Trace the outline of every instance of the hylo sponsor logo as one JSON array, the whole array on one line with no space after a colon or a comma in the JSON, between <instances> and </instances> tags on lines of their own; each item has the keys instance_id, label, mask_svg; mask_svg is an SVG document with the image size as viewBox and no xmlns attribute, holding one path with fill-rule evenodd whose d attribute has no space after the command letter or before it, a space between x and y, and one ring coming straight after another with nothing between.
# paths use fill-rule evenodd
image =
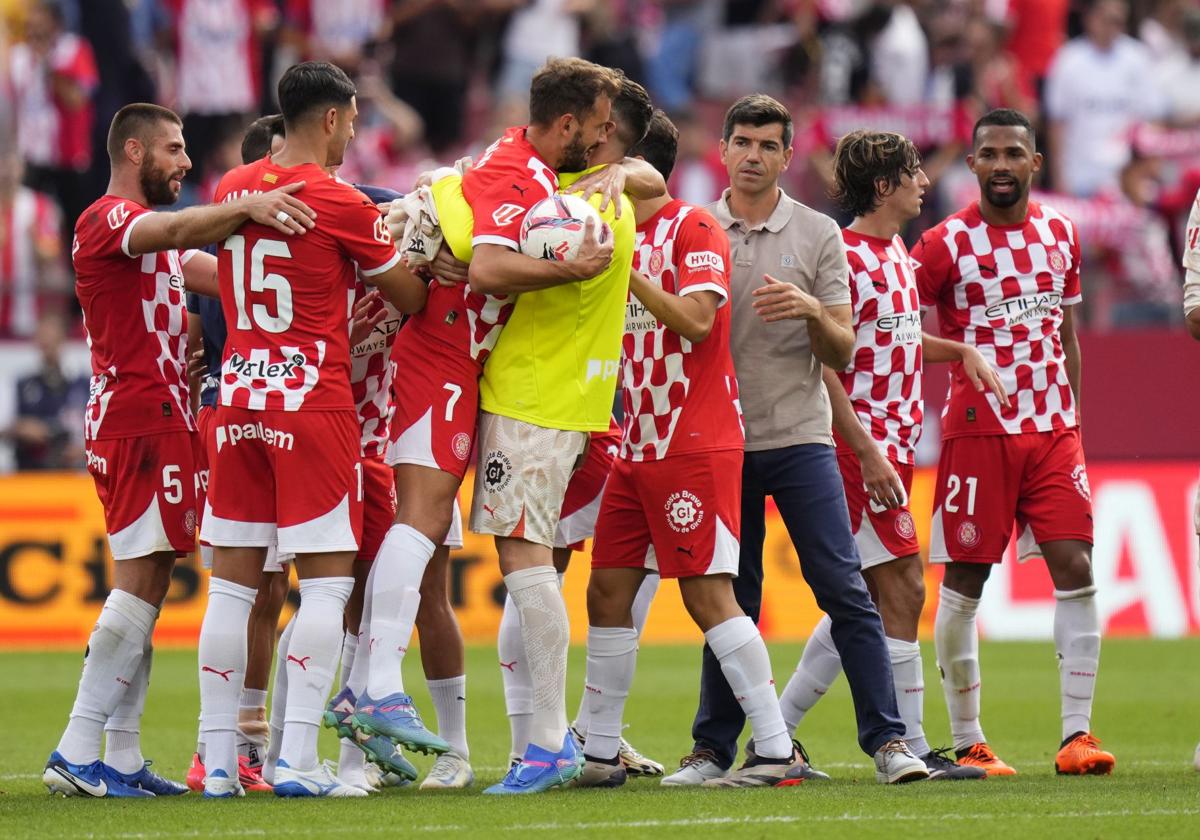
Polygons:
<instances>
[{"instance_id":1,"label":"hylo sponsor logo","mask_svg":"<svg viewBox=\"0 0 1200 840\"><path fill-rule=\"evenodd\" d=\"M719 254L709 251L690 252L685 259L685 267L691 270L710 269L720 272L724 272L725 268L723 258Z\"/></svg>"}]
</instances>

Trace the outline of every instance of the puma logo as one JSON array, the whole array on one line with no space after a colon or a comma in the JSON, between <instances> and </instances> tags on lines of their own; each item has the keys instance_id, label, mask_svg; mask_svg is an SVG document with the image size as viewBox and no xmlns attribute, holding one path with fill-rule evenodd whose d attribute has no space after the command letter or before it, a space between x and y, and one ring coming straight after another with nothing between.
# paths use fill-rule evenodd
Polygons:
<instances>
[{"instance_id":1,"label":"puma logo","mask_svg":"<svg viewBox=\"0 0 1200 840\"><path fill-rule=\"evenodd\" d=\"M201 668L201 672L207 672L215 674L219 676L227 682L229 682L229 676L235 669L229 669L225 671L221 671L206 665Z\"/></svg>"},{"instance_id":2,"label":"puma logo","mask_svg":"<svg viewBox=\"0 0 1200 840\"><path fill-rule=\"evenodd\" d=\"M482 507L493 519L496 515L495 508L489 506L483 503Z\"/></svg>"},{"instance_id":3,"label":"puma logo","mask_svg":"<svg viewBox=\"0 0 1200 840\"><path fill-rule=\"evenodd\" d=\"M307 671L307 667L306 665L307 661L311 659L311 656L306 656L299 658L289 654L286 661L290 662L294 662L300 666L302 670Z\"/></svg>"},{"instance_id":4,"label":"puma logo","mask_svg":"<svg viewBox=\"0 0 1200 840\"><path fill-rule=\"evenodd\" d=\"M676 550L682 553L687 554L690 558L694 559L691 545L687 547L680 546L676 546Z\"/></svg>"},{"instance_id":5,"label":"puma logo","mask_svg":"<svg viewBox=\"0 0 1200 840\"><path fill-rule=\"evenodd\" d=\"M528 189L522 187L515 183L514 182L511 186L514 190L518 191L522 198L527 190Z\"/></svg>"},{"instance_id":6,"label":"puma logo","mask_svg":"<svg viewBox=\"0 0 1200 840\"><path fill-rule=\"evenodd\" d=\"M509 663L507 663L501 660L499 664L504 668L511 672L515 672L515 665L518 664L518 660L514 660Z\"/></svg>"},{"instance_id":7,"label":"puma logo","mask_svg":"<svg viewBox=\"0 0 1200 840\"><path fill-rule=\"evenodd\" d=\"M981 275L985 272L989 273L990 275L994 277L998 276L998 271L994 262L990 264L978 260L977 264Z\"/></svg>"}]
</instances>

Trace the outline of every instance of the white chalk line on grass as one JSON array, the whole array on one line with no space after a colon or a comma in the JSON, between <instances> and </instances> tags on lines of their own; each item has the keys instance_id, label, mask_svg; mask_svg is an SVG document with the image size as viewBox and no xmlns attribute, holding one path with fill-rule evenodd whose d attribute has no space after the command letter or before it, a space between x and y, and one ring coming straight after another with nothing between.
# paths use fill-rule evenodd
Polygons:
<instances>
[{"instance_id":1,"label":"white chalk line on grass","mask_svg":"<svg viewBox=\"0 0 1200 840\"><path fill-rule=\"evenodd\" d=\"M729 817L597 821L593 822L555 822L491 826L491 830L512 831L581 831L615 829L723 827L739 825L888 822L903 821L1026 820L1134 817L1172 817L1200 815L1200 808L1178 809L1125 809L1101 811L1073 811L1038 813L989 814L985 813L901 814L869 814L813 815L794 814ZM150 832L74 835L100 840L157 840L161 838L183 838L216 836L243 837L267 836L268 831L261 829L239 829L215 832L210 829L175 832ZM418 832L466 831L477 826L444 824L404 825L403 831ZM395 833L398 829L396 825L374 827L356 825L355 834ZM308 835L314 832L311 826L290 831L277 826L269 830L271 835Z\"/></svg>"}]
</instances>

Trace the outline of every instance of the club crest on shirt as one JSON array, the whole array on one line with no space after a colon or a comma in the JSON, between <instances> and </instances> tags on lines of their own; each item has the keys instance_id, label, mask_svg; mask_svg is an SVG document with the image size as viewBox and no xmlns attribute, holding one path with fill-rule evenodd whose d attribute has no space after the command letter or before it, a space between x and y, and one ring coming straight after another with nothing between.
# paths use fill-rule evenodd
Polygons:
<instances>
[{"instance_id":1,"label":"club crest on shirt","mask_svg":"<svg viewBox=\"0 0 1200 840\"><path fill-rule=\"evenodd\" d=\"M701 500L687 489L670 494L664 506L669 526L678 533L686 533L696 530L705 518Z\"/></svg>"},{"instance_id":2,"label":"club crest on shirt","mask_svg":"<svg viewBox=\"0 0 1200 840\"><path fill-rule=\"evenodd\" d=\"M780 266L783 268L795 268L797 263L796 255L791 254L782 254L780 258Z\"/></svg>"},{"instance_id":3,"label":"club crest on shirt","mask_svg":"<svg viewBox=\"0 0 1200 840\"><path fill-rule=\"evenodd\" d=\"M1047 260L1050 271L1056 274L1063 274L1066 270L1066 259L1060 250L1056 249L1049 249L1047 255Z\"/></svg>"},{"instance_id":4,"label":"club crest on shirt","mask_svg":"<svg viewBox=\"0 0 1200 840\"><path fill-rule=\"evenodd\" d=\"M456 457L460 460L465 461L470 453L471 439L468 434L461 432L454 436L452 440L452 449Z\"/></svg>"},{"instance_id":5,"label":"club crest on shirt","mask_svg":"<svg viewBox=\"0 0 1200 840\"><path fill-rule=\"evenodd\" d=\"M1085 466L1082 464L1077 464L1073 469L1071 475L1072 481L1075 488L1081 497L1090 503L1092 500L1089 482Z\"/></svg>"},{"instance_id":6,"label":"club crest on shirt","mask_svg":"<svg viewBox=\"0 0 1200 840\"><path fill-rule=\"evenodd\" d=\"M650 255L648 263L648 272L652 275L656 276L660 274L663 268L664 256L661 249L655 248Z\"/></svg>"},{"instance_id":7,"label":"club crest on shirt","mask_svg":"<svg viewBox=\"0 0 1200 840\"><path fill-rule=\"evenodd\" d=\"M965 548L972 548L979 544L981 537L981 532L978 526L972 520L965 520L960 525L957 532L957 539L961 546Z\"/></svg>"}]
</instances>

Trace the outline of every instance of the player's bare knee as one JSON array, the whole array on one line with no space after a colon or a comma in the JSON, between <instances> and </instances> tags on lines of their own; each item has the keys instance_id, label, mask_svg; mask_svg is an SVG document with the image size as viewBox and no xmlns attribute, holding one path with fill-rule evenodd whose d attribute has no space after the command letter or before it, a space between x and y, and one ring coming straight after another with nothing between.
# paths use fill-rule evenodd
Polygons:
<instances>
[{"instance_id":1,"label":"player's bare knee","mask_svg":"<svg viewBox=\"0 0 1200 840\"><path fill-rule=\"evenodd\" d=\"M590 577L587 592L587 605L589 625L599 627L632 627L632 608L638 587L630 585L629 576L620 574L625 570L601 569L594 569Z\"/></svg>"},{"instance_id":2,"label":"player's bare knee","mask_svg":"<svg viewBox=\"0 0 1200 840\"><path fill-rule=\"evenodd\" d=\"M1071 591L1093 586L1091 554L1091 547L1085 543L1073 540L1048 541L1041 546L1048 571L1056 589L1063 591Z\"/></svg>"},{"instance_id":3,"label":"player's bare knee","mask_svg":"<svg viewBox=\"0 0 1200 840\"><path fill-rule=\"evenodd\" d=\"M685 607L701 631L706 632L713 627L725 621L743 614L734 596L731 579L728 575L712 575L679 579L680 591Z\"/></svg>"},{"instance_id":4,"label":"player's bare knee","mask_svg":"<svg viewBox=\"0 0 1200 840\"><path fill-rule=\"evenodd\" d=\"M982 563L950 563L945 565L945 572L942 585L948 589L970 598L977 599L981 597L984 586L990 574L992 564Z\"/></svg>"}]
</instances>

